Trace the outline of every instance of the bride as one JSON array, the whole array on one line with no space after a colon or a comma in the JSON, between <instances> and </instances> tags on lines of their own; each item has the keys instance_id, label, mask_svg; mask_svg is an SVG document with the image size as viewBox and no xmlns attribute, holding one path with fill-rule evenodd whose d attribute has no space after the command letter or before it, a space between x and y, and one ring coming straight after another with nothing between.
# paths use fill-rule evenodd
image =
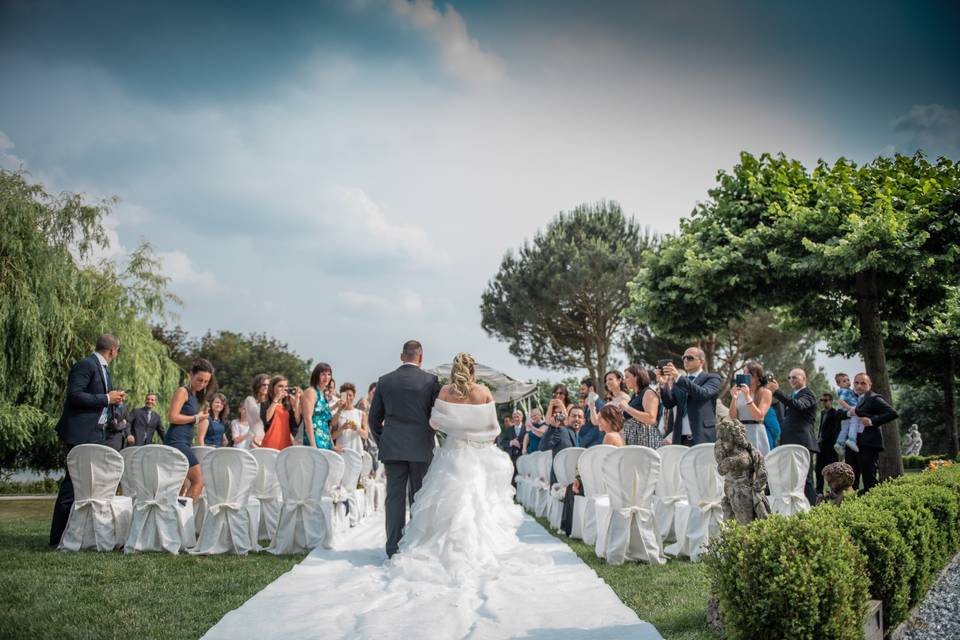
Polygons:
<instances>
[{"instance_id":1,"label":"bride","mask_svg":"<svg viewBox=\"0 0 960 640\"><path fill-rule=\"evenodd\" d=\"M454 580L495 571L518 543L517 530L522 520L522 509L513 502L514 490L511 484L513 469L509 456L493 444L500 431L492 395L486 387L476 382L474 358L466 353L459 353L454 360L451 372L451 383L443 387L432 410L430 427L447 435L441 448L436 450L423 484L416 496L397 554L390 560L393 570L412 578L437 577L437 568Z\"/></svg>"}]
</instances>

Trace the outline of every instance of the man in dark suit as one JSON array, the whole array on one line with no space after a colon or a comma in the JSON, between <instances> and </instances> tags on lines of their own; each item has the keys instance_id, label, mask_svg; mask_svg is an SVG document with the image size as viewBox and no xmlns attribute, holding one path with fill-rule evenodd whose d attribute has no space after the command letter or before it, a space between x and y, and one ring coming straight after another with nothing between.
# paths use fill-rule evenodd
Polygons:
<instances>
[{"instance_id":1,"label":"man in dark suit","mask_svg":"<svg viewBox=\"0 0 960 640\"><path fill-rule=\"evenodd\" d=\"M153 393L148 393L143 407L135 409L131 414L130 422L131 434L134 438L134 446L140 446L153 443L155 434L159 435L161 443L165 436L161 416L154 409L158 401L157 395Z\"/></svg>"},{"instance_id":2,"label":"man in dark suit","mask_svg":"<svg viewBox=\"0 0 960 640\"><path fill-rule=\"evenodd\" d=\"M884 398L872 392L872 381L866 373L860 373L855 376L853 384L854 390L861 399L856 408L855 415L859 417L864 431L857 436L858 453L857 458L863 485L862 492L867 492L878 483L877 472L879 456L884 447L881 426L899 418L898 412L890 406Z\"/></svg>"},{"instance_id":3,"label":"man in dark suit","mask_svg":"<svg viewBox=\"0 0 960 640\"><path fill-rule=\"evenodd\" d=\"M131 433L130 427L129 412L124 402L116 405L112 409L112 414L107 423L105 431L105 444L110 447L119 452L124 448L134 444L134 438Z\"/></svg>"},{"instance_id":4,"label":"man in dark suit","mask_svg":"<svg viewBox=\"0 0 960 640\"><path fill-rule=\"evenodd\" d=\"M789 374L788 379L793 391L789 396L781 392L777 380L770 380L767 386L784 408L784 421L781 426L780 445L797 444L806 447L810 453L810 459L804 493L811 505L815 505L817 494L813 480L814 454L820 452L813 434L817 408L817 398L807 386L807 378L803 369L792 369Z\"/></svg>"},{"instance_id":5,"label":"man in dark suit","mask_svg":"<svg viewBox=\"0 0 960 640\"><path fill-rule=\"evenodd\" d=\"M816 489L818 496L823 494L824 484L824 479L821 471L828 465L838 461L838 456L834 444L839 434L844 414L833 406L833 394L826 392L820 396L820 423L818 439L819 452L816 459L815 476Z\"/></svg>"},{"instance_id":6,"label":"man in dark suit","mask_svg":"<svg viewBox=\"0 0 960 640\"><path fill-rule=\"evenodd\" d=\"M718 374L704 371L705 355L701 349L693 347L687 349L683 356L684 375L681 375L672 362L667 364L657 376L663 404L665 409L677 409L673 420L672 443L689 446L716 441L716 403L722 381Z\"/></svg>"},{"instance_id":7,"label":"man in dark suit","mask_svg":"<svg viewBox=\"0 0 960 640\"><path fill-rule=\"evenodd\" d=\"M70 370L63 410L56 428L57 433L62 442L65 456L76 445L90 443L105 444L105 430L114 406L124 401L125 395L123 391L113 389L110 372L107 367L119 355L120 341L112 334L104 334L97 339L95 352L76 363ZM54 509L49 540L50 547L57 547L65 529L74 499L72 480L67 469L61 482Z\"/></svg>"},{"instance_id":8,"label":"man in dark suit","mask_svg":"<svg viewBox=\"0 0 960 640\"><path fill-rule=\"evenodd\" d=\"M405 343L401 356L402 364L398 369L379 378L371 405L368 420L379 444L379 458L385 468L387 494L385 502L386 552L389 558L396 553L406 520L407 504L412 505L416 492L420 489L433 455L434 433L429 424L432 408L440 390L440 384L437 377L422 370L423 352L420 342L411 340Z\"/></svg>"}]
</instances>

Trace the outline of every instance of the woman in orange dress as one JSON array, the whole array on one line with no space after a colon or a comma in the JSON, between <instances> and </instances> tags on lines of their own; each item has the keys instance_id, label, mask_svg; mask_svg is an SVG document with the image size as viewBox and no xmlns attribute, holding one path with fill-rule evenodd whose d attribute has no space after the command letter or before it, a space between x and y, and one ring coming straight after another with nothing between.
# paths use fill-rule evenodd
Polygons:
<instances>
[{"instance_id":1,"label":"woman in orange dress","mask_svg":"<svg viewBox=\"0 0 960 640\"><path fill-rule=\"evenodd\" d=\"M271 380L268 395L268 399L261 404L260 411L262 421L265 427L265 433L261 447L270 448L281 450L293 444L300 420L300 400L301 390L297 387L288 387L288 380L282 376L276 376Z\"/></svg>"}]
</instances>

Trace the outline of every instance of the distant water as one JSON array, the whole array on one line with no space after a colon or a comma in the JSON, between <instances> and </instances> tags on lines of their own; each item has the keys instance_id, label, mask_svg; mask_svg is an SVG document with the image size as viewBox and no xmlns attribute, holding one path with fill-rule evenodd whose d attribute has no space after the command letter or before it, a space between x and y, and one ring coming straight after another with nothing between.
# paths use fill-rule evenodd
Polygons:
<instances>
[{"instance_id":1,"label":"distant water","mask_svg":"<svg viewBox=\"0 0 960 640\"><path fill-rule=\"evenodd\" d=\"M42 474L29 470L25 471L19 471L14 473L11 480L15 482L28 482L41 481L46 477L50 477L58 480L62 478L64 474L62 470L58 470Z\"/></svg>"}]
</instances>

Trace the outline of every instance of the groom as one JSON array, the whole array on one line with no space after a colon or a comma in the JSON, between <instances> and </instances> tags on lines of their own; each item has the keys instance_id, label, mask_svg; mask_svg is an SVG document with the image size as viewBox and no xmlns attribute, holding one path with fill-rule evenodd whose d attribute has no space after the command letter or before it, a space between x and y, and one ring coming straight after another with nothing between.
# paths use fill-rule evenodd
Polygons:
<instances>
[{"instance_id":1,"label":"groom","mask_svg":"<svg viewBox=\"0 0 960 640\"><path fill-rule=\"evenodd\" d=\"M438 377L421 370L423 359L422 345L418 341L410 340L403 345L400 368L379 378L371 405L368 418L379 446L379 458L385 466L387 494L385 504L386 538L386 552L389 558L396 553L406 520L406 502L413 503L414 496L421 486L433 455L434 433L428 424L432 408L440 390Z\"/></svg>"}]
</instances>

